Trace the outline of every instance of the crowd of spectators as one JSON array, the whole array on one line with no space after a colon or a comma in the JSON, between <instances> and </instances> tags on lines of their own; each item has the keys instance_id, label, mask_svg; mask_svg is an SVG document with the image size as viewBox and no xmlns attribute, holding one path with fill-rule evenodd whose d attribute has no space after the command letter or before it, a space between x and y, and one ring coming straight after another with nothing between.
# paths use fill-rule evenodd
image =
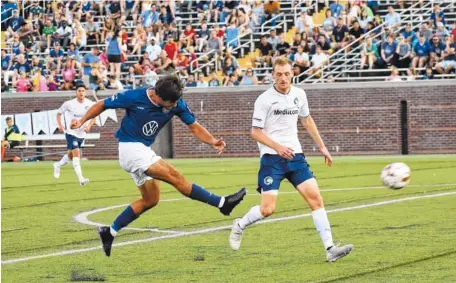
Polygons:
<instances>
[{"instance_id":1,"label":"crowd of spectators","mask_svg":"<svg viewBox=\"0 0 456 283\"><path fill-rule=\"evenodd\" d=\"M379 13L379 1L351 0L342 3L338 0L318 0L318 10L313 9L313 1L307 1L307 6L299 10L299 16L294 20L295 33L289 42L286 37L286 30L271 29L269 33L262 35L258 45L259 55L251 58L252 68L242 71L239 62L239 35L258 31L261 24L267 21L274 25L281 10L281 1L247 0L236 1L136 0L88 0L74 1L52 0L48 1L36 0L21 1L10 0L1 2L2 16L2 26L7 42L7 48L2 48L1 62L2 68L2 90L12 85L17 91L40 91L71 90L80 79L92 89L127 89L136 86L153 86L161 74L177 73L186 80L187 87L252 85L272 83L270 68L277 57L286 56L294 62L294 74L319 75L321 68L329 63L329 57L338 50L358 47L362 43L360 69L389 67L410 68L410 73L416 73L415 69L429 67L439 73L453 72L456 68L455 48L456 26L448 27L444 13L437 4L428 22L424 22L418 31L414 31L410 25L405 25L393 6L389 7L386 16ZM199 22L181 27L179 23L184 15L195 11ZM323 10L326 15L320 26L314 23L313 15ZM221 75L216 73L213 68L201 66L214 58ZM408 1L393 1L401 7L406 7ZM419 2L423 6L423 1L417 0L411 3ZM384 36L377 36L384 31Z\"/></svg>"}]
</instances>

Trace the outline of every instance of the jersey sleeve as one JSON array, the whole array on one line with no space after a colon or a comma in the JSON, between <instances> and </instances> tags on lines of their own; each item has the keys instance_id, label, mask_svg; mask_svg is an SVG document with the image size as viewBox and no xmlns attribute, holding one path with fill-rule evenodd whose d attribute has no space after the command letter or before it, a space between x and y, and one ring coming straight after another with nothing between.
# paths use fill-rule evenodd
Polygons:
<instances>
[{"instance_id":1,"label":"jersey sleeve","mask_svg":"<svg viewBox=\"0 0 456 283\"><path fill-rule=\"evenodd\" d=\"M307 97L305 92L306 91L302 90L302 94L300 98L302 103L299 110L299 116L305 118L309 116L310 115L310 111L308 105Z\"/></svg>"},{"instance_id":2,"label":"jersey sleeve","mask_svg":"<svg viewBox=\"0 0 456 283\"><path fill-rule=\"evenodd\" d=\"M69 103L67 100L66 103L65 101L59 109L58 108L58 113L60 114L64 114L67 110L68 112L69 107Z\"/></svg>"},{"instance_id":3,"label":"jersey sleeve","mask_svg":"<svg viewBox=\"0 0 456 283\"><path fill-rule=\"evenodd\" d=\"M120 92L109 97L105 99L104 100L104 108L106 109L110 109L121 108L126 109L132 106L133 104L133 98L134 94L129 91L123 91L125 92Z\"/></svg>"},{"instance_id":4,"label":"jersey sleeve","mask_svg":"<svg viewBox=\"0 0 456 283\"><path fill-rule=\"evenodd\" d=\"M255 102L254 107L254 111L252 119L252 127L256 128L260 128L263 129L264 127L268 111L269 111L269 106L264 99L263 99L260 95Z\"/></svg>"},{"instance_id":5,"label":"jersey sleeve","mask_svg":"<svg viewBox=\"0 0 456 283\"><path fill-rule=\"evenodd\" d=\"M196 122L196 118L192 111L190 109L186 102L182 99L181 98L177 105L178 109L178 110L176 114L181 120L183 122L187 125L190 125Z\"/></svg>"}]
</instances>

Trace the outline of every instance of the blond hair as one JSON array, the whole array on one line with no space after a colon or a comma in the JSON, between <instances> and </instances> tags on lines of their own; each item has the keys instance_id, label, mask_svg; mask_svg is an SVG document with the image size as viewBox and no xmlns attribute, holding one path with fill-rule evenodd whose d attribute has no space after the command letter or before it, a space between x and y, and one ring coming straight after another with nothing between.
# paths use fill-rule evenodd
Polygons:
<instances>
[{"instance_id":1,"label":"blond hair","mask_svg":"<svg viewBox=\"0 0 456 283\"><path fill-rule=\"evenodd\" d=\"M292 66L292 62L289 58L285 57L278 57L275 61L273 65L273 71L274 71L276 66L284 66L288 65Z\"/></svg>"}]
</instances>

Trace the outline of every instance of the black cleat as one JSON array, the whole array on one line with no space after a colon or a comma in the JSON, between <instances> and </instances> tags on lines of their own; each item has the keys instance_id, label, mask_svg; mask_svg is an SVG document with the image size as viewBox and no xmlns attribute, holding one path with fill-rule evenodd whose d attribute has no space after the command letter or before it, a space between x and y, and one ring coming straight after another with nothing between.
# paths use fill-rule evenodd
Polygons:
<instances>
[{"instance_id":1,"label":"black cleat","mask_svg":"<svg viewBox=\"0 0 456 283\"><path fill-rule=\"evenodd\" d=\"M102 246L106 256L110 257L112 245L114 238L111 234L110 231L110 227L108 226L104 226L102 227L98 227L98 231L100 238L102 242Z\"/></svg>"},{"instance_id":2,"label":"black cleat","mask_svg":"<svg viewBox=\"0 0 456 283\"><path fill-rule=\"evenodd\" d=\"M227 216L229 216L231 212L243 199L246 194L246 190L247 189L243 188L237 192L231 195L225 197L225 201L222 207L219 209L221 213Z\"/></svg>"}]
</instances>

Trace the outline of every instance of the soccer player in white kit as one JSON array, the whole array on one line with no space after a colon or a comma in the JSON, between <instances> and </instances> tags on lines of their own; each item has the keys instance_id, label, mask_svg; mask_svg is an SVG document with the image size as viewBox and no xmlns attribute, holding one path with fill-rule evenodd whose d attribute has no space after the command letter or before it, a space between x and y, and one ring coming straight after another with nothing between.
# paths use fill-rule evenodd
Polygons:
<instances>
[{"instance_id":1,"label":"soccer player in white kit","mask_svg":"<svg viewBox=\"0 0 456 283\"><path fill-rule=\"evenodd\" d=\"M261 163L258 175L258 190L262 196L261 205L254 206L243 218L239 218L234 221L229 239L230 246L235 251L240 249L241 239L244 229L252 224L273 214L275 210L280 183L283 179L287 178L304 198L312 210L312 215L314 223L325 248L327 261L332 262L349 254L353 250L353 245L336 246L333 242L332 235L329 223L317 182L309 168L299 142L297 125L298 119L318 146L320 151L325 156L325 162L328 166L332 166L332 158L325 145L313 120L310 115L305 91L290 84L293 74L291 60L280 56L275 62L273 68L273 76L276 84L260 95L255 102L251 134L252 138L258 142L261 158Z\"/></svg>"},{"instance_id":2,"label":"soccer player in white kit","mask_svg":"<svg viewBox=\"0 0 456 283\"><path fill-rule=\"evenodd\" d=\"M86 98L86 88L84 84L78 84L76 87L76 98L65 102L63 104L58 111L57 116L57 121L60 133L65 132L68 152L62 158L59 162L54 163L54 178L60 178L60 168L72 160L74 170L79 180L80 185L83 186L89 182L89 179L83 177L80 161L80 149L86 135L91 129L96 120L94 119L86 122L84 125L77 129L72 129L68 126L64 129L61 120L61 116L64 114L68 125L72 121L81 119L85 115L87 111L94 103L94 102Z\"/></svg>"}]
</instances>

